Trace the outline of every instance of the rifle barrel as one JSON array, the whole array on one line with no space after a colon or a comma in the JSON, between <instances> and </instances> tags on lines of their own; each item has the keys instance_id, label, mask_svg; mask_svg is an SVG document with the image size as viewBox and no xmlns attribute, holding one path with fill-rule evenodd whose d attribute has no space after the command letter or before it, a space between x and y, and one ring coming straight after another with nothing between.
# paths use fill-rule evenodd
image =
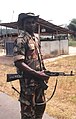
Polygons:
<instances>
[{"instance_id":1,"label":"rifle barrel","mask_svg":"<svg viewBox=\"0 0 76 119\"><path fill-rule=\"evenodd\" d=\"M71 70L70 74L62 72L57 72L45 71L45 74L49 76L75 76L75 73L74 75L72 71Z\"/></svg>"}]
</instances>

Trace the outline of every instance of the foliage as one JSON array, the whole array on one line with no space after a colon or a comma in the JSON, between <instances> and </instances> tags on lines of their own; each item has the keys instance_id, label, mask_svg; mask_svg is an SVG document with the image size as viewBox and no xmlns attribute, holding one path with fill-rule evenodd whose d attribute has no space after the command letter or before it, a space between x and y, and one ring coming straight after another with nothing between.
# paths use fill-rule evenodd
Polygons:
<instances>
[{"instance_id":1,"label":"foliage","mask_svg":"<svg viewBox=\"0 0 76 119\"><path fill-rule=\"evenodd\" d=\"M73 18L68 26L69 30L73 31L73 34L71 36L72 38L76 38L76 19L74 17L74 20Z\"/></svg>"},{"instance_id":2,"label":"foliage","mask_svg":"<svg viewBox=\"0 0 76 119\"><path fill-rule=\"evenodd\" d=\"M74 40L69 40L69 46L71 46L76 47L76 41Z\"/></svg>"}]
</instances>

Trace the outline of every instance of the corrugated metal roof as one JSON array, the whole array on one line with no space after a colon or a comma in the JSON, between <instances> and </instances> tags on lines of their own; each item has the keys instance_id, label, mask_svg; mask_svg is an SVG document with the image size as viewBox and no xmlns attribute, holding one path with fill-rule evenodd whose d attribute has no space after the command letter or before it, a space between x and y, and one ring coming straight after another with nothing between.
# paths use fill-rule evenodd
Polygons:
<instances>
[{"instance_id":1,"label":"corrugated metal roof","mask_svg":"<svg viewBox=\"0 0 76 119\"><path fill-rule=\"evenodd\" d=\"M41 34L41 29L46 29L46 33L62 33L62 34L66 33L64 34L71 33L69 30L61 27L53 24L43 19L39 18L38 23L37 21L36 31L35 31L37 34L38 30L38 25L40 25L40 32ZM17 22L12 22L8 23L0 23L1 26L3 26L16 29L18 28L18 26Z\"/></svg>"}]
</instances>

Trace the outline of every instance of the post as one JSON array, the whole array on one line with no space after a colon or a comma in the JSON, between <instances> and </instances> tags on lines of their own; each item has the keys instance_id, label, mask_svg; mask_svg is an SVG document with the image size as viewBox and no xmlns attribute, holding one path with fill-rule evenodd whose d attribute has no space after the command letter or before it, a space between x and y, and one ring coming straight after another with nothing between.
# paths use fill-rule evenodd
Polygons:
<instances>
[{"instance_id":1,"label":"post","mask_svg":"<svg viewBox=\"0 0 76 119\"><path fill-rule=\"evenodd\" d=\"M40 41L40 24L38 24L38 35Z\"/></svg>"}]
</instances>

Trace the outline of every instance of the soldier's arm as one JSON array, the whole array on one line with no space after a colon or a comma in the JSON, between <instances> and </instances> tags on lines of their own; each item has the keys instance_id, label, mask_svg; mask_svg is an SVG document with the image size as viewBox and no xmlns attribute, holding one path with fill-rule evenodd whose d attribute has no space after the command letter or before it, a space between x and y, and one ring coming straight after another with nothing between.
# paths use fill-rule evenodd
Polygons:
<instances>
[{"instance_id":1,"label":"soldier's arm","mask_svg":"<svg viewBox=\"0 0 76 119\"><path fill-rule=\"evenodd\" d=\"M36 78L40 78L44 80L46 80L50 77L49 76L45 74L45 73L41 71L42 72L39 72L31 68L26 64L25 64L23 60L19 60L15 61L15 66L20 69L20 70L25 72L25 74L26 72L28 76L32 75L31 76Z\"/></svg>"},{"instance_id":2,"label":"soldier's arm","mask_svg":"<svg viewBox=\"0 0 76 119\"><path fill-rule=\"evenodd\" d=\"M21 70L25 72L28 76L30 76L43 79L46 80L48 79L48 76L44 73L35 71L35 70L31 68L26 64L25 64L24 60L25 58L23 54L23 50L21 49L22 47L22 38L18 38L16 43L14 44L16 44L14 48L14 62L16 67L20 69L18 70Z\"/></svg>"}]
</instances>

